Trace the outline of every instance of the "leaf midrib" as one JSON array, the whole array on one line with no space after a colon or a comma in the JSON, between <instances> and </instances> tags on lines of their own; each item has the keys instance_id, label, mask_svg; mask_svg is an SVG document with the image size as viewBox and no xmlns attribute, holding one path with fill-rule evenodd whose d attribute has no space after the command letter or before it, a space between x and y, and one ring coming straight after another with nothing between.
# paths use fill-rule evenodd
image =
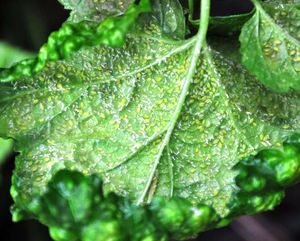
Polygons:
<instances>
[{"instance_id":1,"label":"leaf midrib","mask_svg":"<svg viewBox=\"0 0 300 241\"><path fill-rule=\"evenodd\" d=\"M159 64L164 61L168 58L175 54L182 52L192 46L196 39L192 38L188 41L184 41L183 44L173 49L173 50L162 56L161 56L154 61L146 65L141 68L138 68L133 71L122 74L115 76L110 76L110 81L104 82L102 82L103 79L91 82L87 85L84 83L76 85L73 84L72 87L77 88L83 87L83 92L92 86L96 84L99 84L110 83L114 81L118 81L120 79L128 77L139 73L147 69ZM37 92L41 92L41 91L46 94L54 91L59 92L63 92L67 90L71 90L74 88L64 89L66 88L60 89L50 89L46 87L42 87L44 88L39 88L31 90L23 91L19 94L7 97L8 98L1 98L0 103L13 100L20 97L33 94Z\"/></svg>"},{"instance_id":2,"label":"leaf midrib","mask_svg":"<svg viewBox=\"0 0 300 241\"><path fill-rule=\"evenodd\" d=\"M170 121L166 134L162 142L158 153L154 161L154 165L153 166L145 187L142 193L137 202L137 206L143 203L148 192L151 186L152 181L154 177L157 167L165 149L167 148L174 129L176 125L177 121L181 114L182 109L185 103L186 98L193 78L196 70L196 67L201 51L205 44L207 31L208 30L210 11L210 0L201 0L201 13L200 24L198 32L194 39L196 39L194 47L193 52L190 58L190 65L187 72L183 85L173 116ZM151 201L151 198L148 198L148 201Z\"/></svg>"}]
</instances>

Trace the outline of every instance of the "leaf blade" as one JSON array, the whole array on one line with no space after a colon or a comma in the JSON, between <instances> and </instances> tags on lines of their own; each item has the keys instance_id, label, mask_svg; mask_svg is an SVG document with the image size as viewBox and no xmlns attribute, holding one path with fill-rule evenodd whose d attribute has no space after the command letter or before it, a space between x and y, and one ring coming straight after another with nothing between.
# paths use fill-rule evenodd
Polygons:
<instances>
[{"instance_id":1,"label":"leaf blade","mask_svg":"<svg viewBox=\"0 0 300 241\"><path fill-rule=\"evenodd\" d=\"M122 49L116 49L97 47L79 52L72 58L59 64L50 64L34 80L26 79L15 82L10 90L18 94L12 100L0 99L2 114L0 118L1 134L17 138L17 151L23 151L17 160L14 186L22 196L15 196L17 205L24 207L34 196L44 192L48 181L54 173L61 169L74 169L89 173L100 173L104 178L106 192L113 191L129 197L133 200L138 200L144 190L150 190L149 197L156 196L174 195L192 199L197 202L205 202L215 208L219 214L224 215L229 211L224 205L229 201L233 190L235 172L232 168L238 160L268 146L277 146L285 138L299 128L298 118L299 98L298 94L277 95L257 86L256 80L252 78L238 66L224 60L222 56L207 48L203 54L202 62L197 63L197 72L176 128L172 134L169 148L172 162L163 154L150 186L145 177L149 177L161 145L161 134L166 131L175 109L189 61L193 41L174 42L153 33L149 36L133 34ZM41 87L50 90L42 93L37 92ZM23 163L39 171L23 168ZM1 84L1 90L7 91L7 85ZM35 189L29 188L33 182L38 184ZM112 63L111 56L119 56ZM27 139L33 140L29 146ZM152 31L158 27L152 26ZM228 71L235 74L228 75ZM21 94L24 89L28 91Z\"/></svg>"},{"instance_id":2,"label":"leaf blade","mask_svg":"<svg viewBox=\"0 0 300 241\"><path fill-rule=\"evenodd\" d=\"M255 0L256 13L244 26L240 37L241 45L242 61L249 71L255 75L265 85L275 91L282 92L286 92L290 89L300 90L300 72L298 58L300 54L300 46L298 26L300 19L299 1L292 3L284 2L280 4L276 1L259 2Z\"/></svg>"}]
</instances>

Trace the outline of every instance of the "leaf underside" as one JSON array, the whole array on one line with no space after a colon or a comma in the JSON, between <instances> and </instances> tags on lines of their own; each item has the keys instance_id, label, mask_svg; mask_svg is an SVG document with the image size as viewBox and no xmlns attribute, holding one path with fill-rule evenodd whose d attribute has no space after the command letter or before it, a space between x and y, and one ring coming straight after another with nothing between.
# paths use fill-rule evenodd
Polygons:
<instances>
[{"instance_id":1,"label":"leaf underside","mask_svg":"<svg viewBox=\"0 0 300 241\"><path fill-rule=\"evenodd\" d=\"M240 159L267 147L281 148L281 144L285 138L295 131L300 129L300 103L299 94L295 93L280 95L269 91L262 87L239 66L231 63L210 47L205 48L199 61L195 75L179 119L174 120L174 114L190 62L190 57L193 53L194 39L176 42L161 35L156 25L152 24L141 34L135 33L130 35L124 47L119 49L104 47L84 48L67 60L47 64L45 68L33 78L23 78L13 83L1 83L0 88L0 137L13 137L16 141L16 150L21 154L17 157L13 180L13 197L19 209L25 209L32 200L46 191L48 182L59 169L77 170L85 174L99 174L104 178L104 192L113 191L136 202L149 202L156 196L170 197L177 196L185 198L194 203L204 203L213 207L221 217L229 213L228 204L236 189L235 182L236 171L232 168ZM166 135L172 121L177 123L169 140Z\"/></svg>"}]
</instances>

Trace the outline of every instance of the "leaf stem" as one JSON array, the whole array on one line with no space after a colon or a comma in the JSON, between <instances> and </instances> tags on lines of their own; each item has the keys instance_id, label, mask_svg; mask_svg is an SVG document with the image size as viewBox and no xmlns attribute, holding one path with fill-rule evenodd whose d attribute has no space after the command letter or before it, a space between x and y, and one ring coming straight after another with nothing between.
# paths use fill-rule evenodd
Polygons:
<instances>
[{"instance_id":1,"label":"leaf stem","mask_svg":"<svg viewBox=\"0 0 300 241\"><path fill-rule=\"evenodd\" d=\"M191 57L190 64L187 74L185 78L181 93L178 100L174 113L166 131L165 137L163 139L152 169L149 177L147 181L146 186L137 202L138 205L144 202L146 196L148 192L150 187L158 165L166 146L168 145L170 139L177 122L178 118L179 118L187 96L191 82L195 73L197 62L200 56L201 50L205 43L209 23L210 11L210 0L201 0L201 15L199 28L198 32L196 36L196 40L194 49L193 53Z\"/></svg>"},{"instance_id":2,"label":"leaf stem","mask_svg":"<svg viewBox=\"0 0 300 241\"><path fill-rule=\"evenodd\" d=\"M193 21L194 7L194 0L190 0L188 1L189 13L189 21Z\"/></svg>"}]
</instances>

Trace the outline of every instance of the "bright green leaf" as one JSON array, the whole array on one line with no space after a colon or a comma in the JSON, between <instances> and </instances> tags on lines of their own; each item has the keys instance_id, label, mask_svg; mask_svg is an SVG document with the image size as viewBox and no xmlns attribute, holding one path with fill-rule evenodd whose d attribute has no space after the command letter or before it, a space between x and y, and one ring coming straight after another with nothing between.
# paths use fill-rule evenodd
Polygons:
<instances>
[{"instance_id":1,"label":"bright green leaf","mask_svg":"<svg viewBox=\"0 0 300 241\"><path fill-rule=\"evenodd\" d=\"M290 1L288 0L281 1L277 0L271 0L263 2L257 0L253 0L256 10L254 15L244 26L240 37L242 58L243 63L251 73L253 73L264 85L273 90L279 92L287 92L290 88L300 91L300 4L299 0Z\"/></svg>"},{"instance_id":2,"label":"bright green leaf","mask_svg":"<svg viewBox=\"0 0 300 241\"><path fill-rule=\"evenodd\" d=\"M28 52L21 50L10 45L6 43L2 42L0 42L0 68L7 68L20 61L24 59L32 57L32 54Z\"/></svg>"},{"instance_id":3,"label":"bright green leaf","mask_svg":"<svg viewBox=\"0 0 300 241\"><path fill-rule=\"evenodd\" d=\"M103 195L101 180L95 175L89 176L85 176L81 173L68 171L63 170L55 174L49 183L47 192L36 199L34 205L29 206L30 212L36 216L41 222L49 227L52 238L57 241L75 241L79 240L86 241L128 241L139 241L143 240L156 241L163 241L171 237L183 239L183 238L192 237L200 231L202 231L218 224L220 220L213 210L207 206L202 204L196 204L192 205L189 201L181 198L175 198L168 200L161 198L156 198L150 205L142 206L138 206L127 198L121 197L113 194Z\"/></svg>"},{"instance_id":4,"label":"bright green leaf","mask_svg":"<svg viewBox=\"0 0 300 241\"><path fill-rule=\"evenodd\" d=\"M13 141L10 139L6 139L0 138L0 171L1 171L3 163L7 160L7 156L8 157L12 150L13 145ZM0 172L0 180L1 178L2 172L1 174Z\"/></svg>"}]
</instances>

